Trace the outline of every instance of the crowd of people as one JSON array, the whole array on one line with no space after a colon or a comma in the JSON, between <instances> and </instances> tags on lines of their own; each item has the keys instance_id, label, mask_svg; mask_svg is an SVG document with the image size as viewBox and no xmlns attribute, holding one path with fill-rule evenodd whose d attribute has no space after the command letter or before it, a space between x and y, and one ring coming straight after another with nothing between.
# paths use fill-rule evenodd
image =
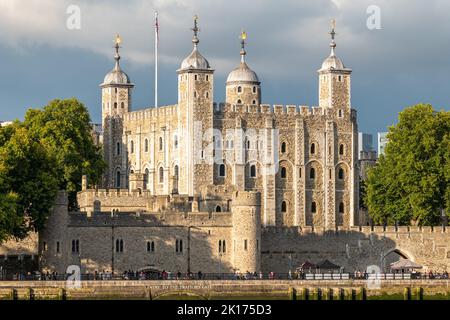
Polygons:
<instances>
[{"instance_id":1,"label":"crowd of people","mask_svg":"<svg viewBox=\"0 0 450 320\"><path fill-rule=\"evenodd\" d=\"M129 270L119 274L114 274L110 271L106 270L85 273L80 276L82 280L98 281L107 280L273 280L277 279L292 280L301 280L306 279L306 274L312 272L307 270L298 269L294 272L289 271L287 274L276 274L273 272L265 273L261 272L241 272L237 271L234 273L218 273L214 274L210 273L205 274L201 271L194 273L189 271L184 273L180 271L174 272L164 270L162 271L137 271ZM69 279L75 275L74 273L70 274L59 274L56 272L46 272L42 273L38 272L33 273L30 272L26 273L16 273L6 279L3 275L0 280L26 281L27 280L50 281L59 281ZM403 274L411 275L411 279L449 279L449 275L447 271L437 272L430 270L422 273L416 271L408 272L404 271ZM355 270L351 277L359 280L369 279L369 274L365 271Z\"/></svg>"}]
</instances>

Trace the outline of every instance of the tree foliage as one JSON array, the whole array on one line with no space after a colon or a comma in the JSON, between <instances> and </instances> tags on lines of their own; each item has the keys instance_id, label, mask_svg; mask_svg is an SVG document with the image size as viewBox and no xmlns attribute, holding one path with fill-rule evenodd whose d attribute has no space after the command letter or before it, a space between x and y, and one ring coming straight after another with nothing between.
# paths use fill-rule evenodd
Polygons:
<instances>
[{"instance_id":1,"label":"tree foliage","mask_svg":"<svg viewBox=\"0 0 450 320\"><path fill-rule=\"evenodd\" d=\"M35 139L39 140L48 153L54 155L56 162L56 174L60 189L68 190L70 198L69 202L72 208L76 206L76 192L81 189L81 181L82 175L87 175L92 183L97 183L100 179L106 165L101 155L100 148L93 143L91 132L90 117L88 112L84 105L79 102L75 99L67 100L55 100L41 110L29 110L25 117L24 125L29 129L31 136Z\"/></svg>"},{"instance_id":2,"label":"tree foliage","mask_svg":"<svg viewBox=\"0 0 450 320\"><path fill-rule=\"evenodd\" d=\"M102 159L100 149L95 145L91 135L90 119L87 109L75 99L68 100L55 100L41 110L29 110L23 123L17 121L11 125L0 129L0 243L10 237L23 238L31 231L39 231L44 227L56 197L58 190L63 189L68 191L72 196L72 207L76 204L76 192L81 189L81 178L84 174L89 175L92 182L99 181L105 165Z\"/></svg>"},{"instance_id":3,"label":"tree foliage","mask_svg":"<svg viewBox=\"0 0 450 320\"><path fill-rule=\"evenodd\" d=\"M388 143L385 150L385 155L381 155L375 167L368 172L366 203L371 217L376 224L392 224L397 223L405 225L412 223L420 225L435 225L440 223L442 210L450 216L450 112L442 111L438 112L434 111L431 105L420 104L406 109L399 114L399 121L397 125L390 127L388 135Z\"/></svg>"}]
</instances>

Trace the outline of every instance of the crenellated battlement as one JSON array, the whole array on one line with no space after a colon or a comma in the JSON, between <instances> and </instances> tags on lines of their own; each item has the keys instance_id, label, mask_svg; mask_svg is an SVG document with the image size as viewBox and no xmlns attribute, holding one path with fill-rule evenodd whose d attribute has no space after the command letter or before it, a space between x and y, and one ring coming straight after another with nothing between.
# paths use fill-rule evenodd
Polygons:
<instances>
[{"instance_id":1,"label":"crenellated battlement","mask_svg":"<svg viewBox=\"0 0 450 320\"><path fill-rule=\"evenodd\" d=\"M261 204L261 193L259 192L247 191L237 191L233 193L232 198L232 206L260 206Z\"/></svg>"},{"instance_id":2,"label":"crenellated battlement","mask_svg":"<svg viewBox=\"0 0 450 320\"><path fill-rule=\"evenodd\" d=\"M373 226L354 226L349 228L340 226L336 227L336 230L326 230L322 228L314 228L310 226L298 227L281 227L271 226L262 228L262 233L285 234L291 234L295 233L302 234L314 234L318 235L331 234L337 235L341 234L358 233L366 235L375 234L379 235L392 234L419 234L424 235L444 233L448 233L448 228L445 226Z\"/></svg>"},{"instance_id":3,"label":"crenellated battlement","mask_svg":"<svg viewBox=\"0 0 450 320\"><path fill-rule=\"evenodd\" d=\"M331 113L334 114L336 110L315 106L309 107L311 106L283 105L275 105L263 104L259 105L231 104L221 103L214 105L214 109L216 113L229 113L252 114L262 114L285 115L299 115L304 117L313 116L322 116L327 115ZM352 110L352 116L354 111Z\"/></svg>"},{"instance_id":4,"label":"crenellated battlement","mask_svg":"<svg viewBox=\"0 0 450 320\"><path fill-rule=\"evenodd\" d=\"M138 110L126 113L123 118L127 121L139 120L150 119L165 116L171 116L177 114L178 109L178 105L169 105L167 106L162 106L157 108L151 107L142 110Z\"/></svg>"}]
</instances>

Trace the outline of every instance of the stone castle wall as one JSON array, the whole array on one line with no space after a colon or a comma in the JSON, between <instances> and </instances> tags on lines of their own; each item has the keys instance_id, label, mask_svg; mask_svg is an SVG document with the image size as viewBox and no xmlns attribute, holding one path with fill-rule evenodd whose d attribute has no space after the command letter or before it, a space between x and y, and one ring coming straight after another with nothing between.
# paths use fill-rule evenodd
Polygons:
<instances>
[{"instance_id":1,"label":"stone castle wall","mask_svg":"<svg viewBox=\"0 0 450 320\"><path fill-rule=\"evenodd\" d=\"M389 263L396 261L400 257L408 258L424 266L424 270L445 271L450 264L450 233L446 228L416 227L356 227L348 228L340 227L335 230L326 230L322 228L300 227L262 227L259 212L260 194L253 192L232 191L230 211L222 212L162 212L158 213L138 212L114 212L94 212L91 216L85 212L67 213L67 201L64 194L60 194L47 228L40 236L39 243L40 266L44 269L63 273L69 265L81 265L83 272L106 271L113 270L117 273L151 266L173 272L200 271L207 273L233 273L236 269L242 272L255 271L285 273L296 268L306 261L317 263L327 258L349 272L364 270L369 266L379 266L381 271L388 271ZM74 252L72 248L74 239L79 241L79 250ZM117 240L123 241L123 249L118 251L116 245ZM177 248L181 239L183 249ZM153 243L153 249L148 250L149 243ZM219 186L216 192L224 192Z\"/></svg>"}]
</instances>

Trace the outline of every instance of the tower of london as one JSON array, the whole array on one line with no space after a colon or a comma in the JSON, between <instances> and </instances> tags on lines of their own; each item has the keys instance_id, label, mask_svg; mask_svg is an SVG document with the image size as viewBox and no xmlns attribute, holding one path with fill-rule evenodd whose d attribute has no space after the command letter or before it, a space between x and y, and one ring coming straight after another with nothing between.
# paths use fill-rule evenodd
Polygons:
<instances>
[{"instance_id":1,"label":"tower of london","mask_svg":"<svg viewBox=\"0 0 450 320\"><path fill-rule=\"evenodd\" d=\"M262 104L263 87L256 72L249 67L246 49L246 33L242 32L240 60L228 76L225 87L226 98L224 103L214 103L214 68L200 52L199 29L195 18L193 29L192 51L182 62L178 71L178 99L177 104L132 111L133 82L120 65L120 38L116 42L115 66L100 85L102 96L102 135L104 158L109 167L100 186L90 189L88 177L83 178L83 190L77 195L81 212L59 213L57 207L41 240L47 250L50 244L57 246L56 254L44 254L44 265L61 270L76 260L88 271L111 269L117 271L140 268L151 265L168 270L199 270L214 272L217 267L213 260L220 259L221 269L258 272L264 268L260 252L264 250L264 234L271 228L325 230L358 226L357 126L356 113L351 104L351 72L336 54L335 31L331 31L331 52L318 70L319 106L272 105ZM65 200L60 197L60 209L64 212Z\"/></svg>"}]
</instances>

